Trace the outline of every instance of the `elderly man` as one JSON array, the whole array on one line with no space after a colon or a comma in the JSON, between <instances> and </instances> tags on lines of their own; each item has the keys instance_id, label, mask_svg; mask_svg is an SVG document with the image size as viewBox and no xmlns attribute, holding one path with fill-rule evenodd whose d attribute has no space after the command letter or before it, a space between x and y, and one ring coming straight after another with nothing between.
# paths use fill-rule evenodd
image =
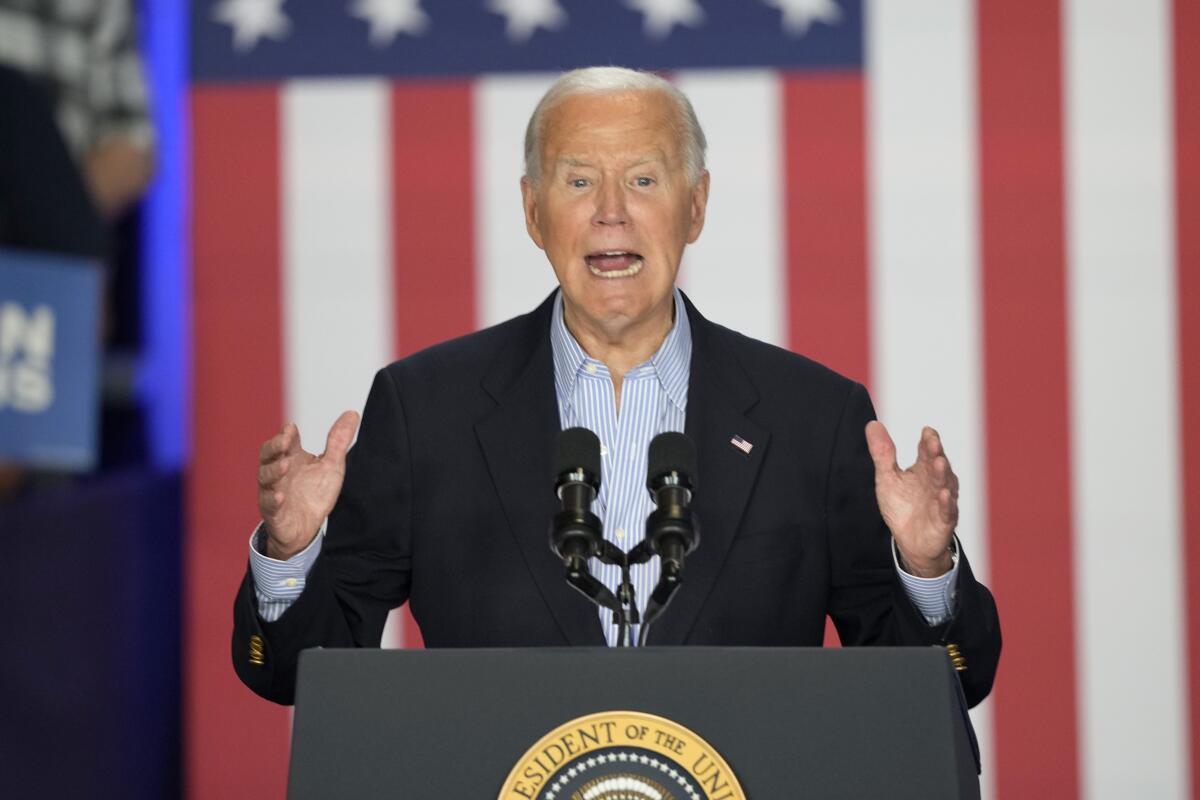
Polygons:
<instances>
[{"instance_id":1,"label":"elderly man","mask_svg":"<svg viewBox=\"0 0 1200 800\"><path fill-rule=\"evenodd\" d=\"M550 458L558 430L574 426L590 427L602 439L603 484L594 507L610 540L626 551L641 539L651 502L644 488L648 442L660 431L685 431L697 445L699 484L693 507L703 527L703 543L688 560L683 586L648 638L657 645L820 645L828 613L846 645L953 645L968 699L974 705L990 690L1001 645L996 609L988 591L975 580L954 536L958 486L936 431L924 429L914 466L900 470L892 440L875 416L865 389L811 361L708 322L674 286L683 251L702 232L709 189L702 132L687 98L654 75L618 68L592 68L564 74L543 97L529 123L521 189L528 232L555 270L561 288L531 313L415 355L380 370L369 395L357 444L349 450L358 416L348 411L335 422L320 457L303 451L291 424L262 446L258 485L263 524L251 540L251 564L236 601L233 658L238 675L256 692L279 703L292 701L298 652L308 646L378 646L387 612L407 600L428 646L554 646L615 644L614 621L569 588L546 540L555 505ZM636 584L653 586L657 564L635 567ZM615 572L597 573L614 588Z\"/></svg>"}]
</instances>

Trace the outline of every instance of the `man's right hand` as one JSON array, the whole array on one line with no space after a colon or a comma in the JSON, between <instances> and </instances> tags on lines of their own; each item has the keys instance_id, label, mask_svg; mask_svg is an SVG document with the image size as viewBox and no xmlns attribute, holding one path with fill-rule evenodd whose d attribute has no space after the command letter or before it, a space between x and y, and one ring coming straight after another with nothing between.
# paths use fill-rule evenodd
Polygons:
<instances>
[{"instance_id":1,"label":"man's right hand","mask_svg":"<svg viewBox=\"0 0 1200 800\"><path fill-rule=\"evenodd\" d=\"M266 556L284 561L308 546L335 505L342 486L347 452L354 437L359 419L357 412L345 411L335 422L328 434L324 453L317 457L301 448L299 432L295 424L289 423L275 436L264 443L260 451L260 466L258 472L258 505L267 533Z\"/></svg>"}]
</instances>

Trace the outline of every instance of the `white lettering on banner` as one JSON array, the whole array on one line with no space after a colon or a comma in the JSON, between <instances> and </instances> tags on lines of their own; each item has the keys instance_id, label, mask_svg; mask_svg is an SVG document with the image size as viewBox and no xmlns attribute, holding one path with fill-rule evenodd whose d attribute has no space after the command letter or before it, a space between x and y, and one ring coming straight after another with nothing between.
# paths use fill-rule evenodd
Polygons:
<instances>
[{"instance_id":1,"label":"white lettering on banner","mask_svg":"<svg viewBox=\"0 0 1200 800\"><path fill-rule=\"evenodd\" d=\"M54 392L51 369L54 347L55 316L51 308L43 305L35 307L30 313L16 302L0 303L0 411L7 408L26 413L38 413L46 410L53 401Z\"/></svg>"}]
</instances>

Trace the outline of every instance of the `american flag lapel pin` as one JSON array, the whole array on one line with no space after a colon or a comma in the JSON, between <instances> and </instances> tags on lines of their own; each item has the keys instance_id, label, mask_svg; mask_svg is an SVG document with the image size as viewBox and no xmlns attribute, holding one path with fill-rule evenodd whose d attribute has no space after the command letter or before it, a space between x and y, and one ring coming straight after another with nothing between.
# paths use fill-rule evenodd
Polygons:
<instances>
[{"instance_id":1,"label":"american flag lapel pin","mask_svg":"<svg viewBox=\"0 0 1200 800\"><path fill-rule=\"evenodd\" d=\"M730 444L736 449L748 456L753 448L753 444L743 438L739 435L735 435L730 439Z\"/></svg>"}]
</instances>

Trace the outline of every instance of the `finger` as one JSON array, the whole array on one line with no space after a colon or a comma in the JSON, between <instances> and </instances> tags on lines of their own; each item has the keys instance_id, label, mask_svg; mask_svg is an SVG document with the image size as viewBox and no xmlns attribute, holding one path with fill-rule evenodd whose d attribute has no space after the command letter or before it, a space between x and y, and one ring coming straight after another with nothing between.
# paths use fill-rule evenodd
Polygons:
<instances>
[{"instance_id":1,"label":"finger","mask_svg":"<svg viewBox=\"0 0 1200 800\"><path fill-rule=\"evenodd\" d=\"M358 426L359 416L356 411L344 411L335 422L327 436L326 447L322 458L330 460L337 464L344 464L346 454L352 442Z\"/></svg>"},{"instance_id":2,"label":"finger","mask_svg":"<svg viewBox=\"0 0 1200 800\"><path fill-rule=\"evenodd\" d=\"M258 473L258 485L264 489L270 489L280 480L286 475L291 465L292 461L289 457L284 457L260 466Z\"/></svg>"},{"instance_id":3,"label":"finger","mask_svg":"<svg viewBox=\"0 0 1200 800\"><path fill-rule=\"evenodd\" d=\"M922 465L928 468L933 476L934 485L938 487L945 486L950 487L953 493L957 498L958 486L958 479L954 473L944 449L940 435L935 429L927 426L922 431L921 439L918 445L918 460L915 466Z\"/></svg>"},{"instance_id":4,"label":"finger","mask_svg":"<svg viewBox=\"0 0 1200 800\"><path fill-rule=\"evenodd\" d=\"M277 512L282 504L283 498L283 493L279 491L270 489L260 489L258 493L258 502L260 512L264 519L271 517Z\"/></svg>"},{"instance_id":5,"label":"finger","mask_svg":"<svg viewBox=\"0 0 1200 800\"><path fill-rule=\"evenodd\" d=\"M265 442L260 449L260 463L267 463L291 451L294 447L299 448L299 436L298 429L294 423L286 423L278 434Z\"/></svg>"},{"instance_id":6,"label":"finger","mask_svg":"<svg viewBox=\"0 0 1200 800\"><path fill-rule=\"evenodd\" d=\"M297 426L294 422L290 422L285 425L281 435L284 436L286 452L290 453L294 453L301 450L301 437Z\"/></svg>"},{"instance_id":7,"label":"finger","mask_svg":"<svg viewBox=\"0 0 1200 800\"><path fill-rule=\"evenodd\" d=\"M936 430L927 426L922 429L921 437L918 446L918 460L931 461L944 454L940 436Z\"/></svg>"},{"instance_id":8,"label":"finger","mask_svg":"<svg viewBox=\"0 0 1200 800\"><path fill-rule=\"evenodd\" d=\"M938 456L932 462L932 472L934 485L938 487L949 487L950 479L953 474L949 466L948 460L943 456Z\"/></svg>"},{"instance_id":9,"label":"finger","mask_svg":"<svg viewBox=\"0 0 1200 800\"><path fill-rule=\"evenodd\" d=\"M939 512L943 521L953 528L956 524L958 515L958 504L956 499L948 489L941 489L938 494L938 502Z\"/></svg>"},{"instance_id":10,"label":"finger","mask_svg":"<svg viewBox=\"0 0 1200 800\"><path fill-rule=\"evenodd\" d=\"M878 421L871 421L866 426L865 433L870 454L874 463L877 477L888 472L898 472L899 468L896 459L896 450L894 442L884 425Z\"/></svg>"},{"instance_id":11,"label":"finger","mask_svg":"<svg viewBox=\"0 0 1200 800\"><path fill-rule=\"evenodd\" d=\"M282 434L278 434L264 442L261 446L259 456L261 464L266 464L282 455L286 450Z\"/></svg>"},{"instance_id":12,"label":"finger","mask_svg":"<svg viewBox=\"0 0 1200 800\"><path fill-rule=\"evenodd\" d=\"M947 466L947 485L954 497L957 498L959 493L959 480L955 472Z\"/></svg>"}]
</instances>

